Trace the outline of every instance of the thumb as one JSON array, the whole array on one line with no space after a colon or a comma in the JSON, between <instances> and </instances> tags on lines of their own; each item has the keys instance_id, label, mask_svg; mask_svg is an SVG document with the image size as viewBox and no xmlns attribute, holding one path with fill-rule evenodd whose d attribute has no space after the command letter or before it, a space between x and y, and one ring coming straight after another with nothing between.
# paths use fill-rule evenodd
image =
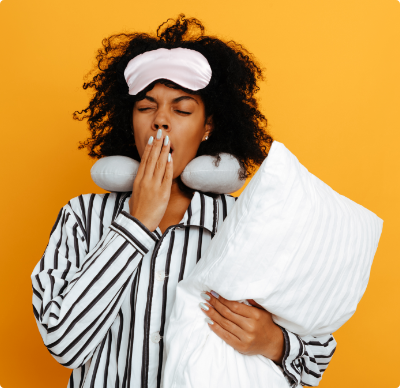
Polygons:
<instances>
[{"instance_id":1,"label":"thumb","mask_svg":"<svg viewBox=\"0 0 400 388\"><path fill-rule=\"evenodd\" d=\"M263 307L252 299L248 299L248 301L252 306L265 310Z\"/></svg>"}]
</instances>

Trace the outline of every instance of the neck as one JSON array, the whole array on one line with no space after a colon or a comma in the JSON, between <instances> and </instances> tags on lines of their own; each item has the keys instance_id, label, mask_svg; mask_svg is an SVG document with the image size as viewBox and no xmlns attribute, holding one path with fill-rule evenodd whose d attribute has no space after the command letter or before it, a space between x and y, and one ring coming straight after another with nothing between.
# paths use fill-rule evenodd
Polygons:
<instances>
[{"instance_id":1,"label":"neck","mask_svg":"<svg viewBox=\"0 0 400 388\"><path fill-rule=\"evenodd\" d=\"M171 189L170 202L175 200L178 198L186 198L191 200L193 196L193 194L185 192L181 190L178 183L178 179L174 179L172 183Z\"/></svg>"},{"instance_id":2,"label":"neck","mask_svg":"<svg viewBox=\"0 0 400 388\"><path fill-rule=\"evenodd\" d=\"M193 195L188 193L183 192L179 187L179 184L175 178L172 183L171 190L170 199L165 213L159 225L162 234L169 226L178 224L182 219L192 199Z\"/></svg>"}]
</instances>

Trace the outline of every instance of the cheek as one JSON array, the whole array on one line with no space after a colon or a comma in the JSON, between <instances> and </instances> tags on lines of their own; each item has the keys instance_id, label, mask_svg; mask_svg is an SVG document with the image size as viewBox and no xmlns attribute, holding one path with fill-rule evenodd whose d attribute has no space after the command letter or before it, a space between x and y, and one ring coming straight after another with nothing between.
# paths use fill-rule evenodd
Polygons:
<instances>
[{"instance_id":1,"label":"cheek","mask_svg":"<svg viewBox=\"0 0 400 388\"><path fill-rule=\"evenodd\" d=\"M178 131L175 131L175 139L174 143L176 146L174 152L174 178L180 175L186 166L196 155L198 149L201 143L202 138L204 131L204 127L201 123L195 122L190 125L183 127Z\"/></svg>"},{"instance_id":2,"label":"cheek","mask_svg":"<svg viewBox=\"0 0 400 388\"><path fill-rule=\"evenodd\" d=\"M140 156L141 157L144 151L144 148L146 143L148 139L145 139L146 135L146 129L145 131L146 126L144 121L143 123L143 119L134 115L133 120L134 136L135 142L138 152Z\"/></svg>"}]
</instances>

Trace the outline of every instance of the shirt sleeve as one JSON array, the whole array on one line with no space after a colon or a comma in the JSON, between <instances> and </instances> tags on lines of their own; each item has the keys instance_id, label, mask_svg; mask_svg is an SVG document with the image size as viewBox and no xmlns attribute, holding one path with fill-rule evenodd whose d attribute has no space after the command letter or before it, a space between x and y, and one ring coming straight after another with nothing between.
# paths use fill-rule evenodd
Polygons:
<instances>
[{"instance_id":1,"label":"shirt sleeve","mask_svg":"<svg viewBox=\"0 0 400 388\"><path fill-rule=\"evenodd\" d=\"M119 311L130 284L135 280L142 257L151 249L157 239L146 227L123 210L107 229L99 242L88 252L86 241L91 236L87 236L79 218L69 203L61 209L51 233L47 247L41 259L34 268L31 278L33 293L33 310L38 327L44 343L51 354L61 365L74 369L80 367L88 361L114 321Z\"/></svg>"},{"instance_id":2,"label":"shirt sleeve","mask_svg":"<svg viewBox=\"0 0 400 388\"><path fill-rule=\"evenodd\" d=\"M336 349L336 342L334 338L331 334L324 336L315 337L310 335L301 337L281 327L285 341L285 351L282 363L284 373L291 387L306 386L318 386L324 372L327 368Z\"/></svg>"}]
</instances>

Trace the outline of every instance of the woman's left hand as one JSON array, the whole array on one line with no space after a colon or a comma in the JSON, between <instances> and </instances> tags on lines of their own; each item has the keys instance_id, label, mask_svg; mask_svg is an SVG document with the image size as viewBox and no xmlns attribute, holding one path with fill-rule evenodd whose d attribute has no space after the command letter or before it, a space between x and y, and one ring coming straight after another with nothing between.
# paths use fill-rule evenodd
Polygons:
<instances>
[{"instance_id":1,"label":"woman's left hand","mask_svg":"<svg viewBox=\"0 0 400 388\"><path fill-rule=\"evenodd\" d=\"M284 351L284 339L282 331L272 320L272 314L265 310L253 300L249 300L249 303L259 307L252 307L242 303L227 300L212 291L215 295L205 291L201 295L205 301L200 304L202 310L214 323L209 323L209 326L213 332L239 352L246 355L252 355L259 354L264 356L279 364L282 362ZM208 307L208 311L204 309L204 306Z\"/></svg>"}]
</instances>

